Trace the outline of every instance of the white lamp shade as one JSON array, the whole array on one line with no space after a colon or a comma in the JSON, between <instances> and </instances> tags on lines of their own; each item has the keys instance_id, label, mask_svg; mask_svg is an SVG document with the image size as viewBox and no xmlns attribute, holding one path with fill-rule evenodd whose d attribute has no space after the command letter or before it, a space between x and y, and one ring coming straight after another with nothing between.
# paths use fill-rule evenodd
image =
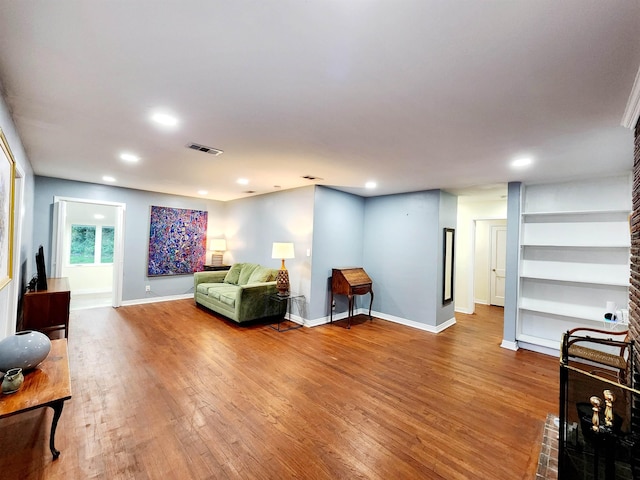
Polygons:
<instances>
[{"instance_id":1,"label":"white lamp shade","mask_svg":"<svg viewBox=\"0 0 640 480\"><path fill-rule=\"evenodd\" d=\"M273 242L272 257L274 259L291 259L295 258L294 251L294 247L293 243L283 243Z\"/></svg>"},{"instance_id":2,"label":"white lamp shade","mask_svg":"<svg viewBox=\"0 0 640 480\"><path fill-rule=\"evenodd\" d=\"M224 239L212 239L210 243L209 250L214 251L226 251L226 240Z\"/></svg>"}]
</instances>

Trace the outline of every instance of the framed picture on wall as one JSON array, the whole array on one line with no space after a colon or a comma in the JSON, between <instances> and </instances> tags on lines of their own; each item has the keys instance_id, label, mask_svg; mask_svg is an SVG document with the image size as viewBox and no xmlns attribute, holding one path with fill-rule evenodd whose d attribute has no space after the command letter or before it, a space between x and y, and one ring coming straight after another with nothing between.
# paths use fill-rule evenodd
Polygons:
<instances>
[{"instance_id":1,"label":"framed picture on wall","mask_svg":"<svg viewBox=\"0 0 640 480\"><path fill-rule=\"evenodd\" d=\"M177 275L188 274L203 270L206 252L207 211L173 208L169 207L151 206L148 264L147 276Z\"/></svg>"},{"instance_id":2,"label":"framed picture on wall","mask_svg":"<svg viewBox=\"0 0 640 480\"><path fill-rule=\"evenodd\" d=\"M15 162L4 134L0 129L0 168L0 289L4 288L11 280L12 272L13 238L14 185L15 173Z\"/></svg>"},{"instance_id":3,"label":"framed picture on wall","mask_svg":"<svg viewBox=\"0 0 640 480\"><path fill-rule=\"evenodd\" d=\"M451 228L444 228L444 252L443 259L444 257L443 280L443 305L447 305L453 301L453 285L454 257L454 250L455 230Z\"/></svg>"}]
</instances>

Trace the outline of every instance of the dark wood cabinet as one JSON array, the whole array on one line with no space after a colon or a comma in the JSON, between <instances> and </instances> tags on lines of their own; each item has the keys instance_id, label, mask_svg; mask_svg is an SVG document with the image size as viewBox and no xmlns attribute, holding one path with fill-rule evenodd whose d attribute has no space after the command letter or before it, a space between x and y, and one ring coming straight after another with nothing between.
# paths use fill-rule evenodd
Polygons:
<instances>
[{"instance_id":1,"label":"dark wood cabinet","mask_svg":"<svg viewBox=\"0 0 640 480\"><path fill-rule=\"evenodd\" d=\"M23 307L22 330L34 330L46 333L52 331L64 329L65 338L68 338L69 311L70 305L70 292L68 279L65 277L61 278L47 278L47 290L34 291L30 291L25 294L23 300Z\"/></svg>"},{"instance_id":2,"label":"dark wood cabinet","mask_svg":"<svg viewBox=\"0 0 640 480\"><path fill-rule=\"evenodd\" d=\"M231 268L230 265L210 265L206 264L204 265L203 266L203 270L206 271L219 271L228 270Z\"/></svg>"},{"instance_id":3,"label":"dark wood cabinet","mask_svg":"<svg viewBox=\"0 0 640 480\"><path fill-rule=\"evenodd\" d=\"M354 295L363 295L369 293L370 296L369 316L371 320L371 309L374 296L372 286L372 281L363 268L357 267L351 267L349 268L336 268L332 269L331 287L331 307L330 322L333 322L333 305L334 295L346 295L348 298L348 323L347 328L350 328L351 320L354 309Z\"/></svg>"}]
</instances>

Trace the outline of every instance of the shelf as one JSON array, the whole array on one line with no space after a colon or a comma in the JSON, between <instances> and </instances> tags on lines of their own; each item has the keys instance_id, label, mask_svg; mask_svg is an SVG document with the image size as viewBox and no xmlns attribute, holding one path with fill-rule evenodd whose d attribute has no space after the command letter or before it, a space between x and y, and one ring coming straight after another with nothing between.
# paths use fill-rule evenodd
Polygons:
<instances>
[{"instance_id":1,"label":"shelf","mask_svg":"<svg viewBox=\"0 0 640 480\"><path fill-rule=\"evenodd\" d=\"M535 212L522 212L522 216L532 216L530 217L539 216L576 216L583 215L587 216L602 214L621 214L627 215L631 214L631 210L625 209L612 209L610 210L589 210L567 211L557 211Z\"/></svg>"},{"instance_id":2,"label":"shelf","mask_svg":"<svg viewBox=\"0 0 640 480\"><path fill-rule=\"evenodd\" d=\"M570 318L574 318L581 321L586 320L600 323L604 323L604 306L601 308L542 300L534 300L526 298L522 298L519 310L525 310Z\"/></svg>"},{"instance_id":3,"label":"shelf","mask_svg":"<svg viewBox=\"0 0 640 480\"><path fill-rule=\"evenodd\" d=\"M610 280L599 278L592 278L582 277L578 278L569 276L557 275L525 274L521 274L521 278L529 279L555 281L569 283L577 283L597 285L602 285L626 288L630 287L630 281L622 282L614 280Z\"/></svg>"},{"instance_id":4,"label":"shelf","mask_svg":"<svg viewBox=\"0 0 640 480\"><path fill-rule=\"evenodd\" d=\"M560 350L560 338L556 341L530 335L525 334L521 334L517 336L516 340L520 342L524 342L556 350Z\"/></svg>"},{"instance_id":5,"label":"shelf","mask_svg":"<svg viewBox=\"0 0 640 480\"><path fill-rule=\"evenodd\" d=\"M626 308L629 300L630 274L630 250L631 244L629 218L631 211L631 183L627 175L589 180L527 186L524 191L520 225L518 322L516 340L532 347L558 350L562 334L568 330L582 326L602 329L615 324L605 322L604 317L607 302L614 302L618 307Z\"/></svg>"},{"instance_id":6,"label":"shelf","mask_svg":"<svg viewBox=\"0 0 640 480\"><path fill-rule=\"evenodd\" d=\"M553 242L524 242L520 245L526 247L528 246L537 247L548 247L571 248L613 248L622 249L620 248L628 249L631 247L630 243L596 243L595 240L591 242L574 243L564 242L566 243Z\"/></svg>"}]
</instances>

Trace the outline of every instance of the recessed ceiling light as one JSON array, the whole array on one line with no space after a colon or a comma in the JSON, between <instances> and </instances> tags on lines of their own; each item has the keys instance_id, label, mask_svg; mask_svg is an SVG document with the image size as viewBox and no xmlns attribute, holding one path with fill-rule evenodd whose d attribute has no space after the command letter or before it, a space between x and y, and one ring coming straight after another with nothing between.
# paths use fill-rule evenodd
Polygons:
<instances>
[{"instance_id":1,"label":"recessed ceiling light","mask_svg":"<svg viewBox=\"0 0 640 480\"><path fill-rule=\"evenodd\" d=\"M110 182L115 182L116 180L115 178L111 176L106 176L106 175L102 177L103 181Z\"/></svg>"},{"instance_id":2,"label":"recessed ceiling light","mask_svg":"<svg viewBox=\"0 0 640 480\"><path fill-rule=\"evenodd\" d=\"M208 193L208 191L206 190L199 190L197 193L200 195L207 195Z\"/></svg>"},{"instance_id":3,"label":"recessed ceiling light","mask_svg":"<svg viewBox=\"0 0 640 480\"><path fill-rule=\"evenodd\" d=\"M134 163L138 162L141 158L136 155L130 153L124 152L120 154L120 158L125 161L129 162Z\"/></svg>"},{"instance_id":4,"label":"recessed ceiling light","mask_svg":"<svg viewBox=\"0 0 640 480\"><path fill-rule=\"evenodd\" d=\"M173 126L177 125L178 121L176 117L172 115L165 113L159 112L152 115L151 118L154 122L164 126Z\"/></svg>"},{"instance_id":5,"label":"recessed ceiling light","mask_svg":"<svg viewBox=\"0 0 640 480\"><path fill-rule=\"evenodd\" d=\"M522 168L530 165L534 162L533 161L532 157L527 156L523 156L515 159L510 163L511 167L516 168Z\"/></svg>"},{"instance_id":6,"label":"recessed ceiling light","mask_svg":"<svg viewBox=\"0 0 640 480\"><path fill-rule=\"evenodd\" d=\"M369 181L365 183L365 188L369 189L373 189L377 187L377 183L374 181Z\"/></svg>"},{"instance_id":7,"label":"recessed ceiling light","mask_svg":"<svg viewBox=\"0 0 640 480\"><path fill-rule=\"evenodd\" d=\"M94 218L100 220L100 219L104 219L105 217L104 215L100 214L94 214Z\"/></svg>"},{"instance_id":8,"label":"recessed ceiling light","mask_svg":"<svg viewBox=\"0 0 640 480\"><path fill-rule=\"evenodd\" d=\"M245 178L239 178L237 181L237 183L243 185L247 185L249 182L249 180Z\"/></svg>"}]
</instances>

